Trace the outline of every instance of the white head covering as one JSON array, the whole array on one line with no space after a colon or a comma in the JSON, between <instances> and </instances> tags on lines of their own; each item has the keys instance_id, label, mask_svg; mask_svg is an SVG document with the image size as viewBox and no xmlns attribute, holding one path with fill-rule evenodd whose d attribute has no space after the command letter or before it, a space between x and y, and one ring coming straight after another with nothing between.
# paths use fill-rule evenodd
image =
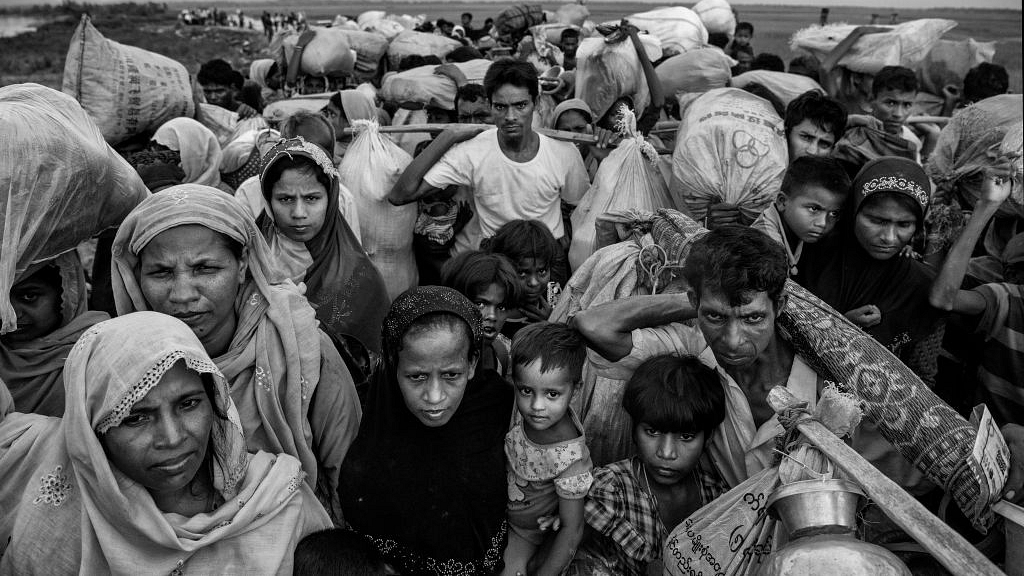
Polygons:
<instances>
[{"instance_id":1,"label":"white head covering","mask_svg":"<svg viewBox=\"0 0 1024 576\"><path fill-rule=\"evenodd\" d=\"M222 160L222 150L215 134L210 130L195 120L183 117L171 120L162 125L153 136L152 141L179 152L181 159L181 166L186 175L185 182L215 187L221 183L219 170Z\"/></svg>"}]
</instances>

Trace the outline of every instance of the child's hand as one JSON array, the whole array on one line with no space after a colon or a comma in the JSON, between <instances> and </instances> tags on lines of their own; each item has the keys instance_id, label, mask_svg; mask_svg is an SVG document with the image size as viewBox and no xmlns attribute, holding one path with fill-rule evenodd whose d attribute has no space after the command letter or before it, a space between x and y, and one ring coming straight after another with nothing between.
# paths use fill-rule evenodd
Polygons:
<instances>
[{"instance_id":1,"label":"child's hand","mask_svg":"<svg viewBox=\"0 0 1024 576\"><path fill-rule=\"evenodd\" d=\"M537 519L538 527L541 531L558 531L561 526L561 520L559 515L555 514L553 515L542 516Z\"/></svg>"},{"instance_id":2,"label":"child's hand","mask_svg":"<svg viewBox=\"0 0 1024 576\"><path fill-rule=\"evenodd\" d=\"M855 324L863 329L871 327L880 323L881 319L881 313L879 308L874 305L866 305L850 311L845 314L845 317Z\"/></svg>"},{"instance_id":3,"label":"child's hand","mask_svg":"<svg viewBox=\"0 0 1024 576\"><path fill-rule=\"evenodd\" d=\"M254 117L259 115L258 111L252 107L246 104L241 103L236 111L239 119L242 120Z\"/></svg>"},{"instance_id":4,"label":"child's hand","mask_svg":"<svg viewBox=\"0 0 1024 576\"><path fill-rule=\"evenodd\" d=\"M985 170L984 179L979 200L992 204L1001 205L1009 196L1013 187L1012 171L1008 165L1004 164L1002 165L990 167Z\"/></svg>"},{"instance_id":5,"label":"child's hand","mask_svg":"<svg viewBox=\"0 0 1024 576\"><path fill-rule=\"evenodd\" d=\"M922 256L913 249L911 245L907 244L899 253L899 256L905 258L912 258L916 260L921 260Z\"/></svg>"},{"instance_id":6,"label":"child's hand","mask_svg":"<svg viewBox=\"0 0 1024 576\"><path fill-rule=\"evenodd\" d=\"M528 304L521 306L521 310L527 319L532 322L547 321L551 314L552 310L551 305L546 301L542 299L534 304Z\"/></svg>"}]
</instances>

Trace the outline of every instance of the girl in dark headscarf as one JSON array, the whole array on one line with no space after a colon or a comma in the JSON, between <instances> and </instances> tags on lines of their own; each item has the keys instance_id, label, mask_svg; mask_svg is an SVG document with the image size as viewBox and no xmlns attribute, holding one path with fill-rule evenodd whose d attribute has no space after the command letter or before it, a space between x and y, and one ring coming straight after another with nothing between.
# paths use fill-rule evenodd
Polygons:
<instances>
[{"instance_id":1,"label":"girl in dark headscarf","mask_svg":"<svg viewBox=\"0 0 1024 576\"><path fill-rule=\"evenodd\" d=\"M280 265L292 279L306 283L306 296L314 307L323 328L337 343L355 338L364 347L377 355L380 351L380 327L389 305L384 281L339 211L339 186L338 173L330 159L322 148L300 137L281 141L266 155L260 181L265 207L256 222L270 244Z\"/></svg>"},{"instance_id":2,"label":"girl in dark headscarf","mask_svg":"<svg viewBox=\"0 0 1024 576\"><path fill-rule=\"evenodd\" d=\"M867 163L854 179L851 196L852 210L845 213L841 233L826 242L806 247L797 282L863 328L927 381L932 374L931 365L938 348L935 344L930 354L924 348L934 343L942 314L929 305L928 296L934 274L924 265L912 258L900 255L922 225L929 195L930 183L922 168L912 160L895 157L884 157Z\"/></svg>"},{"instance_id":3,"label":"girl in dark headscarf","mask_svg":"<svg viewBox=\"0 0 1024 576\"><path fill-rule=\"evenodd\" d=\"M477 369L482 331L480 311L466 298L453 289L431 286L410 289L396 299L384 323L385 366L376 373L359 434L343 465L339 494L346 519L355 530L372 538L391 564L402 574L489 574L498 566L505 542L506 478L503 439L513 411L513 391L494 371Z\"/></svg>"}]
</instances>

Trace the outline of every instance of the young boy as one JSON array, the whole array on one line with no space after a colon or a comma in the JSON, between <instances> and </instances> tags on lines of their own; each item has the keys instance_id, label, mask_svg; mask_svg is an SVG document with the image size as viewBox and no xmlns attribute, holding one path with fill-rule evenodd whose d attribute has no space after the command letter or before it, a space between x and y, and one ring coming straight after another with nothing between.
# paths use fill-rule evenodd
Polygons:
<instances>
[{"instance_id":1,"label":"young boy","mask_svg":"<svg viewBox=\"0 0 1024 576\"><path fill-rule=\"evenodd\" d=\"M750 43L754 34L754 28L752 24L748 22L740 22L735 26L734 36L727 52L730 57L738 60L739 53L746 53L753 57L753 48Z\"/></svg>"},{"instance_id":2,"label":"young boy","mask_svg":"<svg viewBox=\"0 0 1024 576\"><path fill-rule=\"evenodd\" d=\"M513 264L504 255L470 251L458 255L447 261L441 270L441 285L457 290L478 306L482 314L484 344L480 362L481 368L494 370L506 378L509 372L511 340L501 332L509 309L517 307L520 301L522 289Z\"/></svg>"},{"instance_id":3,"label":"young boy","mask_svg":"<svg viewBox=\"0 0 1024 576\"><path fill-rule=\"evenodd\" d=\"M910 143L910 147L913 151L913 159L920 164L933 150L938 139L939 129L933 124L916 124L917 129L924 134L924 141L906 125L914 104L918 89L917 75L911 69L900 66L886 66L873 76L871 87L871 98L868 102L871 110L871 116L880 123L883 131L888 134L899 137ZM855 124L864 122L852 116Z\"/></svg>"},{"instance_id":4,"label":"young boy","mask_svg":"<svg viewBox=\"0 0 1024 576\"><path fill-rule=\"evenodd\" d=\"M832 231L851 187L851 182L843 166L833 159L814 156L801 156L791 163L785 174L779 195L774 203L750 226L765 233L785 247L790 265L790 275L795 276L804 243L816 243Z\"/></svg>"},{"instance_id":5,"label":"young boy","mask_svg":"<svg viewBox=\"0 0 1024 576\"><path fill-rule=\"evenodd\" d=\"M789 159L791 163L802 156L828 156L845 131L847 122L847 113L838 102L816 91L812 90L797 97L787 105L784 122L784 128L788 146Z\"/></svg>"},{"instance_id":6,"label":"young boy","mask_svg":"<svg viewBox=\"0 0 1024 576\"><path fill-rule=\"evenodd\" d=\"M632 422L636 456L595 469L594 481L584 506L588 533L570 573L633 576L662 573L661 556L665 540L676 525L729 489L704 453L714 431L725 418L725 393L716 373L697 358L663 355L653 357L641 363L626 385L622 403Z\"/></svg>"},{"instance_id":7,"label":"young boy","mask_svg":"<svg viewBox=\"0 0 1024 576\"><path fill-rule=\"evenodd\" d=\"M365 537L349 530L335 528L312 533L304 537L297 545L294 554L294 576L383 576L396 573L387 565L372 541Z\"/></svg>"},{"instance_id":8,"label":"young boy","mask_svg":"<svg viewBox=\"0 0 1024 576\"><path fill-rule=\"evenodd\" d=\"M586 445L582 423L569 405L581 383L583 364L586 358L586 346L578 333L566 324L539 322L519 330L512 344L512 380L515 390L516 411L512 427L504 439L508 470L508 512L510 531L505 556L505 574L561 574L571 561L583 535L584 499L591 485L593 464Z\"/></svg>"},{"instance_id":9,"label":"young boy","mask_svg":"<svg viewBox=\"0 0 1024 576\"><path fill-rule=\"evenodd\" d=\"M566 259L564 249L545 225L538 220L513 220L500 227L486 245L489 252L504 255L514 264L522 286L522 298L518 309L510 311L504 331L510 338L521 327L531 322L547 320L551 313L554 298L560 291L560 283L566 280Z\"/></svg>"}]
</instances>

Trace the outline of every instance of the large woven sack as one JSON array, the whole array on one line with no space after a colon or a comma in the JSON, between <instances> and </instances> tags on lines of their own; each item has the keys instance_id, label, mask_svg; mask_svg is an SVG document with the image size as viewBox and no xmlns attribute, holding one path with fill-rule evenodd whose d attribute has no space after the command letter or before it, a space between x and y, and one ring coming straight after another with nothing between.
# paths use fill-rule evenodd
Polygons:
<instances>
[{"instance_id":1,"label":"large woven sack","mask_svg":"<svg viewBox=\"0 0 1024 576\"><path fill-rule=\"evenodd\" d=\"M433 55L442 59L453 50L462 46L458 41L444 36L407 30L392 39L387 51L391 68L397 70L403 58L410 55Z\"/></svg>"},{"instance_id":2,"label":"large woven sack","mask_svg":"<svg viewBox=\"0 0 1024 576\"><path fill-rule=\"evenodd\" d=\"M943 95L943 88L948 85L962 89L964 77L970 69L984 62L991 62L994 57L996 49L996 42L978 42L971 38L961 40L951 40L941 39L936 42L924 59L916 68L920 90L939 96Z\"/></svg>"},{"instance_id":3,"label":"large woven sack","mask_svg":"<svg viewBox=\"0 0 1024 576\"><path fill-rule=\"evenodd\" d=\"M93 26L87 14L83 16L71 39L63 73L62 91L76 99L89 114L108 143L113 145L140 133L154 130L167 121L177 117L193 117L195 110L189 74L185 67L176 61L156 53L108 40Z\"/></svg>"},{"instance_id":4,"label":"large woven sack","mask_svg":"<svg viewBox=\"0 0 1024 576\"><path fill-rule=\"evenodd\" d=\"M722 33L727 35L730 39L733 37L736 25L735 15L731 6L726 0L701 0L691 8L700 18L709 33Z\"/></svg>"},{"instance_id":5,"label":"large woven sack","mask_svg":"<svg viewBox=\"0 0 1024 576\"><path fill-rule=\"evenodd\" d=\"M752 83L761 84L781 100L784 105L788 105L795 98L809 91L816 91L824 95L826 93L819 83L803 75L765 70L753 70L736 76L731 79L730 85L737 88L744 88Z\"/></svg>"},{"instance_id":6,"label":"large woven sack","mask_svg":"<svg viewBox=\"0 0 1024 576\"><path fill-rule=\"evenodd\" d=\"M627 110L620 121L618 129L623 139L607 158L601 162L590 189L573 212L571 219L573 234L568 257L572 269L577 269L596 251L596 219L605 212L631 209L649 211L672 206L667 186L656 166L658 155L652 146L636 131L635 116Z\"/></svg>"},{"instance_id":7,"label":"large woven sack","mask_svg":"<svg viewBox=\"0 0 1024 576\"><path fill-rule=\"evenodd\" d=\"M391 300L406 290L418 284L418 273L412 248L413 231L418 212L416 203L396 207L387 200L387 194L413 158L380 132L378 122L370 120L355 120L352 126L361 130L347 150L339 168L341 183L350 190L354 198L359 219L363 247L384 279Z\"/></svg>"},{"instance_id":8,"label":"large woven sack","mask_svg":"<svg viewBox=\"0 0 1024 576\"><path fill-rule=\"evenodd\" d=\"M0 88L0 214L4 215L0 223L0 333L12 331L18 322L9 298L10 290L18 276L34 263L42 262L74 249L77 245L104 230L118 226L127 214L150 193L135 170L108 145L98 127L76 101L67 95L36 84L20 84Z\"/></svg>"},{"instance_id":9,"label":"large woven sack","mask_svg":"<svg viewBox=\"0 0 1024 576\"><path fill-rule=\"evenodd\" d=\"M595 119L602 117L617 99L627 96L632 99L637 115L641 115L650 101L648 85L642 71L636 51L631 42L607 44L602 37L584 38L577 49L577 67L575 77L575 97L582 99L588 104L594 114ZM658 39L645 33L639 37L651 62L661 59L662 53Z\"/></svg>"},{"instance_id":10,"label":"large woven sack","mask_svg":"<svg viewBox=\"0 0 1024 576\"><path fill-rule=\"evenodd\" d=\"M351 74L354 68L356 57L353 53L349 43L347 31L339 29L319 27L309 27L315 34L313 38L305 47L302 53L300 63L300 71L304 74L315 76L341 77ZM290 61L296 47L300 35L294 31L286 35L283 39L284 52L286 60Z\"/></svg>"},{"instance_id":11,"label":"large woven sack","mask_svg":"<svg viewBox=\"0 0 1024 576\"><path fill-rule=\"evenodd\" d=\"M381 34L359 30L339 29L346 37L350 47L356 54L356 60L354 66L354 71L358 76L371 77L377 74L382 64L386 65L385 57L389 44L388 39Z\"/></svg>"},{"instance_id":12,"label":"large woven sack","mask_svg":"<svg viewBox=\"0 0 1024 576\"><path fill-rule=\"evenodd\" d=\"M891 31L865 35L858 39L846 54L839 60L838 65L855 72L875 74L884 66L896 65L914 68L925 59L929 51L942 36L958 24L953 20L935 19L917 19L891 27ZM832 50L858 26L843 24L830 24L825 26L816 25L797 31L790 40L790 46L793 51L813 55L822 62Z\"/></svg>"},{"instance_id":13,"label":"large woven sack","mask_svg":"<svg viewBox=\"0 0 1024 576\"><path fill-rule=\"evenodd\" d=\"M708 31L698 15L690 9L679 6L662 8L628 16L627 20L641 29L645 30L660 40L661 47L666 54L677 54L700 48L707 44L708 36Z\"/></svg>"},{"instance_id":14,"label":"large woven sack","mask_svg":"<svg viewBox=\"0 0 1024 576\"><path fill-rule=\"evenodd\" d=\"M669 97L684 93L702 93L713 89L726 87L730 84L731 68L736 62L718 48L705 48L694 50L668 58L658 65L655 70L665 92Z\"/></svg>"},{"instance_id":15,"label":"large woven sack","mask_svg":"<svg viewBox=\"0 0 1024 576\"><path fill-rule=\"evenodd\" d=\"M669 189L676 206L698 221L703 220L710 205L722 202L735 204L749 221L753 221L777 196L788 161L786 144L781 119L769 103L763 99L736 88L723 88L710 91L696 98L683 110L672 160L672 178Z\"/></svg>"},{"instance_id":16,"label":"large woven sack","mask_svg":"<svg viewBox=\"0 0 1024 576\"><path fill-rule=\"evenodd\" d=\"M434 73L436 65L426 65L390 75L383 80L379 94L383 100L395 103L417 103L447 110L454 110L457 87L452 78ZM484 59L478 59L455 64L460 70L469 82L481 84L491 61Z\"/></svg>"}]
</instances>

